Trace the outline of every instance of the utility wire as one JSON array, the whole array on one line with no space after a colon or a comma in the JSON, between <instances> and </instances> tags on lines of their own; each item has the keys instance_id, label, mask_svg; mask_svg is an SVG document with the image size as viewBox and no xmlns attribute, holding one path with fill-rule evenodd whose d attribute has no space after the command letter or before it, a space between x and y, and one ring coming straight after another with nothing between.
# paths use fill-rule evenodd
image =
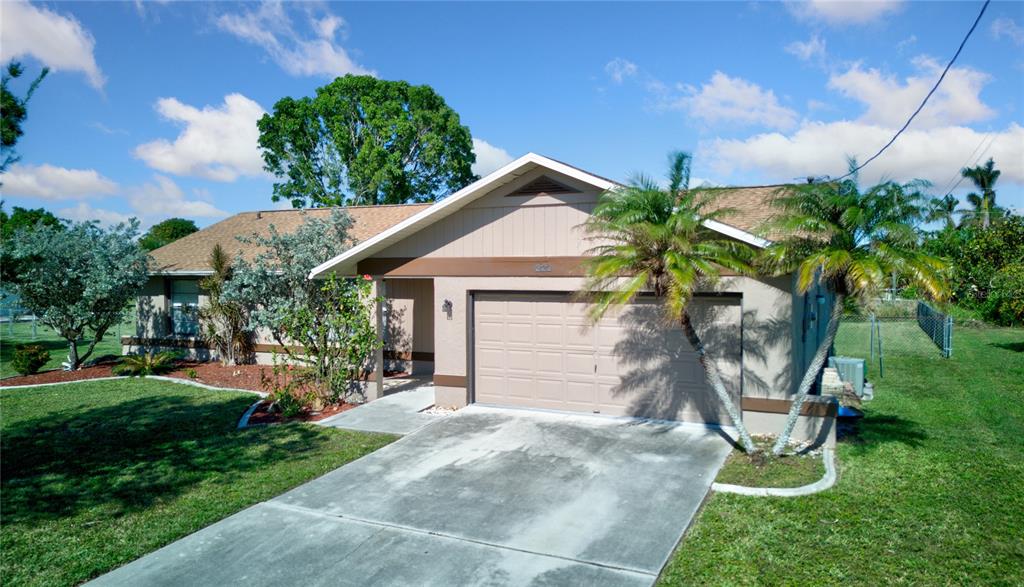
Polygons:
<instances>
[{"instance_id":1,"label":"utility wire","mask_svg":"<svg viewBox=\"0 0 1024 587\"><path fill-rule=\"evenodd\" d=\"M912 114L907 121L883 147L875 154L857 167L846 174L832 181L839 181L855 174L877 158L893 144L897 139L910 125L913 120L922 110L930 98L936 91L959 56L967 42L975 30L992 0L986 0L973 24L967 33L956 52L945 68L935 84L925 97L921 104Z\"/></svg>"},{"instance_id":2,"label":"utility wire","mask_svg":"<svg viewBox=\"0 0 1024 587\"><path fill-rule=\"evenodd\" d=\"M995 130L986 135L961 167L962 170L970 165L977 165L978 161L988 152L995 140ZM951 186L941 192L944 195L951 194L962 182L965 178L959 170L956 175L944 185ZM978 149L988 140L988 144L978 154ZM974 156L977 152L977 157Z\"/></svg>"},{"instance_id":3,"label":"utility wire","mask_svg":"<svg viewBox=\"0 0 1024 587\"><path fill-rule=\"evenodd\" d=\"M940 192L944 195L949 193L953 189L952 187L961 175L960 170L966 167L973 161L975 156L981 148L989 139L995 131L991 131L982 137L982 138L971 153L950 179L942 184L946 187Z\"/></svg>"}]
</instances>

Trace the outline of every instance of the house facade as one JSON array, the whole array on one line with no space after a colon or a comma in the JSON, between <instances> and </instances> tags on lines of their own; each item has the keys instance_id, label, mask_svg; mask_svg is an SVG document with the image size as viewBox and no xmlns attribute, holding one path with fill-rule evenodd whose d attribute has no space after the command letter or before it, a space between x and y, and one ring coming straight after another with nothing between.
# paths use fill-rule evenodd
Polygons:
<instances>
[{"instance_id":1,"label":"house facade","mask_svg":"<svg viewBox=\"0 0 1024 587\"><path fill-rule=\"evenodd\" d=\"M543 156L528 154L431 206L395 207L387 221L360 228L359 214L374 218L376 211L351 209L360 243L314 269L310 277L370 275L382 301L376 309L376 323L385 347L374 357L375 379L369 387L370 400L382 393L385 372L391 370L432 375L438 406L464 406L470 403L729 425L730 421L707 383L697 356L676 325L667 323L655 299L645 296L591 324L584 303L575 296L584 283L583 262L593 244L580 229L604 191L617 185L609 180ZM824 332L830 299L824 290L798 294L793 276L769 278L728 275L712 290L698 293L690 310L696 326L752 432L777 432L801 377ZM716 202L737 212L707 228L760 248L769 244L754 232L771 214L770 200L780 187L720 188ZM184 303L202 304L202 293L178 282L186 277L167 272L155 274L139 308L149 304L168 313L162 323L176 329L175 312ZM831 438L835 403L811 401L805 407L797 436ZM162 344L153 323L141 323L137 343ZM182 341L189 341L186 328L178 328Z\"/></svg>"}]
</instances>

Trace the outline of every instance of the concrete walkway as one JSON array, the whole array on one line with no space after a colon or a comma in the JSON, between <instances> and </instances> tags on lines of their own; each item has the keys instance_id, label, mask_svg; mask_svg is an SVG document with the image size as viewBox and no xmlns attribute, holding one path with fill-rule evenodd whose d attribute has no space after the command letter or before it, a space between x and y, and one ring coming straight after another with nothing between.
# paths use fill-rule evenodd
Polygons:
<instances>
[{"instance_id":1,"label":"concrete walkway","mask_svg":"<svg viewBox=\"0 0 1024 587\"><path fill-rule=\"evenodd\" d=\"M274 499L248 509L99 578L94 585L492 585L555 585L634 586L652 585L701 502L731 446L715 431L670 424L479 407L473 406L424 427L379 450Z\"/></svg>"},{"instance_id":2,"label":"concrete walkway","mask_svg":"<svg viewBox=\"0 0 1024 587\"><path fill-rule=\"evenodd\" d=\"M421 412L434 405L435 398L433 387L425 386L403 391L399 391L315 423L319 425L361 431L406 435L445 416L430 415Z\"/></svg>"}]
</instances>

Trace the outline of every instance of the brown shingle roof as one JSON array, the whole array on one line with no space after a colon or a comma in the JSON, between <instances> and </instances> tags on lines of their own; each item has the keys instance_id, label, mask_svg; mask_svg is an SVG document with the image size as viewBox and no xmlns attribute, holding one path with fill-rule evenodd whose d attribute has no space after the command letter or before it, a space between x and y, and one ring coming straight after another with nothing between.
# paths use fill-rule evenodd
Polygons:
<instances>
[{"instance_id":1,"label":"brown shingle roof","mask_svg":"<svg viewBox=\"0 0 1024 587\"><path fill-rule=\"evenodd\" d=\"M331 208L305 210L282 210L239 213L192 234L151 252L152 260L151 266L154 273L180 272L210 272L208 260L214 246L219 244L232 259L238 251L251 260L258 248L239 242L236 237L256 234L267 235L271 224L282 234L296 230L304 220L303 212L313 218L323 218L330 215ZM385 230L429 206L431 204L408 204L402 205L368 206L354 206L346 208L354 223L350 235L358 242L365 240Z\"/></svg>"},{"instance_id":2,"label":"brown shingle roof","mask_svg":"<svg viewBox=\"0 0 1024 587\"><path fill-rule=\"evenodd\" d=\"M772 204L772 200L782 191L786 189L789 185L769 185L769 186L713 188L706 190L715 196L712 205L715 209L730 208L735 212L722 217L719 222L738 228L747 232L761 236L760 229L763 224L779 211Z\"/></svg>"}]
</instances>

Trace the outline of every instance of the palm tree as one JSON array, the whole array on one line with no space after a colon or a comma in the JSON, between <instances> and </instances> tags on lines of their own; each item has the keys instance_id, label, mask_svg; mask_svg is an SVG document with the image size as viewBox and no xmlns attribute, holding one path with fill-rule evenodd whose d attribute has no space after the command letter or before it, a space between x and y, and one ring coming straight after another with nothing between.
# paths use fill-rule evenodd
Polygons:
<instances>
[{"instance_id":1,"label":"palm tree","mask_svg":"<svg viewBox=\"0 0 1024 587\"><path fill-rule=\"evenodd\" d=\"M955 217L959 200L951 194L948 194L941 198L932 198L929 202L928 209L926 215L926 221L933 222L940 221L944 223L945 229L950 230L955 229L956 225Z\"/></svg>"},{"instance_id":2,"label":"palm tree","mask_svg":"<svg viewBox=\"0 0 1024 587\"><path fill-rule=\"evenodd\" d=\"M994 161L991 157L984 165L977 166L970 168L964 168L960 171L962 176L971 180L981 194L972 193L967 195L967 201L973 205L972 217L980 220L982 228L986 229L990 226L991 218L996 207L996 193L994 189L995 184L1001 174L1000 170L995 169Z\"/></svg>"},{"instance_id":3,"label":"palm tree","mask_svg":"<svg viewBox=\"0 0 1024 587\"><path fill-rule=\"evenodd\" d=\"M244 305L236 301L224 299L223 295L225 283L233 277L232 260L218 243L212 250L208 261L213 273L200 281L200 286L207 294L208 302L206 306L199 309L199 318L203 327L202 336L209 345L218 352L222 365L240 364L252 358L254 352L252 332L247 329L249 315Z\"/></svg>"},{"instance_id":4,"label":"palm tree","mask_svg":"<svg viewBox=\"0 0 1024 587\"><path fill-rule=\"evenodd\" d=\"M637 176L629 185L605 191L584 227L591 240L599 243L588 252L593 255L586 264L587 274L583 295L591 301L590 318L596 321L612 307L631 303L641 292L653 292L663 303L668 319L679 323L685 336L696 352L707 379L736 427L743 447L750 455L756 450L735 403L725 388L719 370L707 353L686 309L697 290L715 285L723 268L743 273L750 272L751 250L744 244L730 240L704 227L705 221L720 218L730 212L724 209L713 210L708 193L688 190L691 155L683 152L671 153L668 189L662 188L652 178Z\"/></svg>"},{"instance_id":5,"label":"palm tree","mask_svg":"<svg viewBox=\"0 0 1024 587\"><path fill-rule=\"evenodd\" d=\"M834 297L826 333L799 386L783 430L772 449L773 455L780 455L788 443L806 397L823 366L834 340L847 301L865 304L885 286L886 275L898 274L931 297L940 299L946 295L946 284L941 275L946 266L945 262L919 250L916 230L907 221L903 210L893 206L892 202L910 200L919 183L901 184L887 181L860 193L855 175L846 181L796 186L779 194L774 201L780 213L764 228L775 234L785 235L765 249L762 258L763 267L776 275L796 274L798 290L803 294L819 280L831 291Z\"/></svg>"}]
</instances>

